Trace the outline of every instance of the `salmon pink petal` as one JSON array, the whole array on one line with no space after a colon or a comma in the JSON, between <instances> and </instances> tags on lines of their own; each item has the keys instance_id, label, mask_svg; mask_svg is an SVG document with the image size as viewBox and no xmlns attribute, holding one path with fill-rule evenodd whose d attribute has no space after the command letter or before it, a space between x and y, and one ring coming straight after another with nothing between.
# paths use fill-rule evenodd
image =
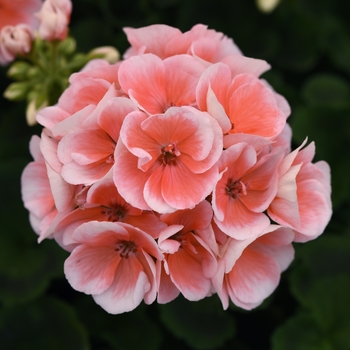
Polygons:
<instances>
[{"instance_id":1,"label":"salmon pink petal","mask_svg":"<svg viewBox=\"0 0 350 350\"><path fill-rule=\"evenodd\" d=\"M284 127L285 120L282 120L281 113L277 107L275 99L272 92L268 89L260 82L257 81L254 83L243 84L233 92L230 98L230 106L229 115L235 132L240 132L259 135L266 137L272 138L278 135Z\"/></svg>"},{"instance_id":2,"label":"salmon pink petal","mask_svg":"<svg viewBox=\"0 0 350 350\"><path fill-rule=\"evenodd\" d=\"M66 277L74 289L89 294L100 294L107 290L114 280L117 267L122 259L116 253L113 248L106 246L89 246L81 245L75 248L65 262L64 268Z\"/></svg>"},{"instance_id":3,"label":"salmon pink petal","mask_svg":"<svg viewBox=\"0 0 350 350\"><path fill-rule=\"evenodd\" d=\"M147 164L149 161L157 159L160 154L160 148L158 144L154 141L153 133L151 136L144 132L144 128L148 129L147 128L148 117L145 113L137 111L128 114L125 119L120 132L120 136L123 143L128 149L131 153L140 158L139 163L141 169L144 164ZM118 154L115 159L117 160Z\"/></svg>"},{"instance_id":4,"label":"salmon pink petal","mask_svg":"<svg viewBox=\"0 0 350 350\"><path fill-rule=\"evenodd\" d=\"M146 274L143 270L143 266L136 257L130 255L129 259L121 259L121 260L115 273L115 277L113 282L105 292L93 295L95 302L108 312L112 314L118 314L130 311L136 308L140 304L143 299L145 294L150 290L151 286Z\"/></svg>"},{"instance_id":5,"label":"salmon pink petal","mask_svg":"<svg viewBox=\"0 0 350 350\"><path fill-rule=\"evenodd\" d=\"M137 208L144 210L150 210L150 207L145 200L143 196L143 189L149 177L149 174L144 172L138 168L138 158L125 149L125 145L123 150L118 152L115 158L115 165L113 169L113 176L114 182L119 192L124 199L132 205Z\"/></svg>"},{"instance_id":6,"label":"salmon pink petal","mask_svg":"<svg viewBox=\"0 0 350 350\"><path fill-rule=\"evenodd\" d=\"M22 194L22 198L26 209L33 213L36 217L41 218L50 212L55 206L53 197L48 177L47 172L46 166L44 162L32 162L27 165L22 174L21 178Z\"/></svg>"},{"instance_id":7,"label":"salmon pink petal","mask_svg":"<svg viewBox=\"0 0 350 350\"><path fill-rule=\"evenodd\" d=\"M165 84L165 77L164 79L165 70L163 62L160 58L152 54L146 54L141 56L134 56L123 62L119 69L119 81L122 88L139 107L150 114L163 113L167 108Z\"/></svg>"},{"instance_id":8,"label":"salmon pink petal","mask_svg":"<svg viewBox=\"0 0 350 350\"><path fill-rule=\"evenodd\" d=\"M98 118L98 123L101 128L116 142L118 141L122 124L126 115L132 112L137 110L136 105L130 100L126 98L122 97L114 97L109 99L106 103L104 107L101 111Z\"/></svg>"},{"instance_id":9,"label":"salmon pink petal","mask_svg":"<svg viewBox=\"0 0 350 350\"><path fill-rule=\"evenodd\" d=\"M258 252L248 249L246 249L239 259L238 259L231 272L226 276L228 285L228 292L232 301L238 306L248 310L252 309L262 303L262 301L272 293L278 285L280 277L280 270L275 260L268 256Z\"/></svg>"},{"instance_id":10,"label":"salmon pink petal","mask_svg":"<svg viewBox=\"0 0 350 350\"><path fill-rule=\"evenodd\" d=\"M163 213L174 212L176 209L166 202L163 196L163 180L162 182L164 167L158 167L148 178L144 186L143 191L143 195L144 199L149 206L153 210L158 211L156 212Z\"/></svg>"},{"instance_id":11,"label":"salmon pink petal","mask_svg":"<svg viewBox=\"0 0 350 350\"><path fill-rule=\"evenodd\" d=\"M294 227L298 232L302 233L311 238L315 238L323 232L330 219L332 213L327 193L321 183L314 179L305 180L298 183L298 200L300 216L300 226Z\"/></svg>"},{"instance_id":12,"label":"salmon pink petal","mask_svg":"<svg viewBox=\"0 0 350 350\"><path fill-rule=\"evenodd\" d=\"M191 208L203 200L213 189L218 179L218 172L216 167L212 167L206 172L198 174L194 174L185 166L180 163L175 167L165 167L163 172L162 181L162 196L169 205L179 209ZM149 180L146 184L145 191L145 199L151 197L152 187L155 186L154 180L151 176ZM182 179L186 179L186 181L182 181Z\"/></svg>"},{"instance_id":13,"label":"salmon pink petal","mask_svg":"<svg viewBox=\"0 0 350 350\"><path fill-rule=\"evenodd\" d=\"M176 28L165 25L158 24L136 29L128 27L123 28L129 42L132 46L136 52L142 50L142 52L150 52L155 54L161 58L167 57L165 52L165 48L168 42L182 34L180 30ZM123 58L128 58L129 56L127 53Z\"/></svg>"},{"instance_id":14,"label":"salmon pink petal","mask_svg":"<svg viewBox=\"0 0 350 350\"><path fill-rule=\"evenodd\" d=\"M225 65L221 63L217 63L212 65L207 68L201 76L198 84L196 93L197 99L197 103L200 110L207 111L210 109L207 103L208 99L207 95L210 88L214 94L217 100L224 108L227 113L228 111L227 95L231 80L231 73L229 68Z\"/></svg>"},{"instance_id":15,"label":"salmon pink petal","mask_svg":"<svg viewBox=\"0 0 350 350\"><path fill-rule=\"evenodd\" d=\"M183 210L178 210L174 213L161 215L161 220L170 225L172 225L167 228L173 227L175 222L176 223L184 226L178 229L182 229L186 232L197 230L206 229L210 225L213 213L209 201L202 201L192 209ZM164 239L171 236L164 236L164 233L162 233L158 242L161 242L161 236Z\"/></svg>"},{"instance_id":16,"label":"salmon pink petal","mask_svg":"<svg viewBox=\"0 0 350 350\"><path fill-rule=\"evenodd\" d=\"M166 273L162 262L158 261L157 262L157 268L159 276L158 279L159 281L157 301L160 304L164 304L169 302L175 299L181 293L171 280L170 276Z\"/></svg>"},{"instance_id":17,"label":"salmon pink petal","mask_svg":"<svg viewBox=\"0 0 350 350\"><path fill-rule=\"evenodd\" d=\"M231 199L227 203L224 214L224 218L221 222L214 214L214 220L218 227L228 235L236 239L241 240L257 235L269 226L270 222L269 218L265 214L261 213L256 213L249 210L246 207L240 200ZM215 214L215 207L214 212Z\"/></svg>"},{"instance_id":18,"label":"salmon pink petal","mask_svg":"<svg viewBox=\"0 0 350 350\"><path fill-rule=\"evenodd\" d=\"M170 276L172 281L184 296L187 299L191 301L197 301L207 296L210 290L211 286L211 281L204 277L201 263L192 256L184 251L183 249L179 249L176 254L172 254L168 256L168 263L170 272Z\"/></svg>"},{"instance_id":19,"label":"salmon pink petal","mask_svg":"<svg viewBox=\"0 0 350 350\"><path fill-rule=\"evenodd\" d=\"M256 77L258 77L262 74L269 70L271 67L266 61L259 59L252 58L237 54L235 55L230 55L223 58L221 62L227 65L230 69L233 77L239 74L245 73L246 74L250 74Z\"/></svg>"},{"instance_id":20,"label":"salmon pink petal","mask_svg":"<svg viewBox=\"0 0 350 350\"><path fill-rule=\"evenodd\" d=\"M167 106L190 106L195 104L196 100L196 89L199 78L205 68L202 64L192 57L188 55L177 55L172 57L171 57L164 60L165 74L165 82Z\"/></svg>"},{"instance_id":21,"label":"salmon pink petal","mask_svg":"<svg viewBox=\"0 0 350 350\"><path fill-rule=\"evenodd\" d=\"M39 111L37 115L36 114L36 119L38 123L50 130L52 130L56 124L68 118L71 114L64 110L58 106L48 106Z\"/></svg>"}]
</instances>

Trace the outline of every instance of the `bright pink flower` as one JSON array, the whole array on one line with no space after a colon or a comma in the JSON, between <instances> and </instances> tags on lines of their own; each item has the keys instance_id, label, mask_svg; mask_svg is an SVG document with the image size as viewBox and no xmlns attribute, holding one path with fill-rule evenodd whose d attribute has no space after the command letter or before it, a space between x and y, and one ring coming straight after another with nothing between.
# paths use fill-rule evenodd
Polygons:
<instances>
[{"instance_id":1,"label":"bright pink flower","mask_svg":"<svg viewBox=\"0 0 350 350\"><path fill-rule=\"evenodd\" d=\"M115 153L114 180L119 192L125 200L135 207L142 209L151 209L161 213L173 212L177 209L184 209L193 207L204 199L213 189L218 179L218 171L216 163L222 152L222 136L220 128L216 121L206 113L190 107L170 107L164 114L148 117L144 112L132 112L125 119L120 134L122 142L118 146Z\"/></svg>"},{"instance_id":2,"label":"bright pink flower","mask_svg":"<svg viewBox=\"0 0 350 350\"><path fill-rule=\"evenodd\" d=\"M263 212L267 209L277 192L278 166L284 154L278 150L258 157L254 147L245 143L238 143L230 147L223 152L219 162L219 169L221 173L221 178L218 182L213 192L212 201L214 213L214 220L218 227L228 235L236 239L246 239L260 233L270 224L270 220Z\"/></svg>"},{"instance_id":3,"label":"bright pink flower","mask_svg":"<svg viewBox=\"0 0 350 350\"><path fill-rule=\"evenodd\" d=\"M144 300L146 304L151 304L156 297L155 263L152 259L162 260L162 256L153 238L144 232L130 225L123 223L100 222L92 221L79 226L73 233L73 238L80 244L73 251L66 261L64 267L66 277L74 289L92 295L96 303L110 313L117 314L133 310Z\"/></svg>"},{"instance_id":4,"label":"bright pink flower","mask_svg":"<svg viewBox=\"0 0 350 350\"><path fill-rule=\"evenodd\" d=\"M165 256L164 265L159 261L157 266L159 282L158 303L166 303L174 299L180 292L189 300L199 300L209 295L212 288L211 278L215 275L217 268L216 256L210 247L215 240L214 234L211 228L210 224L212 216L212 210L209 202L203 201L194 208L162 215L161 218L169 227L162 232L158 240L158 244Z\"/></svg>"},{"instance_id":5,"label":"bright pink flower","mask_svg":"<svg viewBox=\"0 0 350 350\"><path fill-rule=\"evenodd\" d=\"M70 17L72 9L72 4L70 0L45 0L42 5L41 10L37 13L37 17L39 20L39 34L42 39L49 41L56 39L63 40L67 37L68 31L68 26L70 21Z\"/></svg>"},{"instance_id":6,"label":"bright pink flower","mask_svg":"<svg viewBox=\"0 0 350 350\"><path fill-rule=\"evenodd\" d=\"M269 216L275 221L280 224L291 228L296 231L295 241L304 242L315 238L321 234L327 226L332 214L332 206L330 196L331 192L330 181L330 168L326 162L320 161L314 164L311 162L315 153L315 146L313 142L308 146L300 151L305 142L301 146L284 158L279 168L279 176L278 191L276 197L272 202L268 210Z\"/></svg>"},{"instance_id":7,"label":"bright pink flower","mask_svg":"<svg viewBox=\"0 0 350 350\"><path fill-rule=\"evenodd\" d=\"M197 89L197 102L200 110L207 111L217 120L222 128L224 134L241 133L259 135L271 139L277 136L281 131L285 124L286 117L278 105L274 92L253 75L247 74L240 74L231 78L231 72L228 66L222 63L218 63L208 67L201 77Z\"/></svg>"},{"instance_id":8,"label":"bright pink flower","mask_svg":"<svg viewBox=\"0 0 350 350\"><path fill-rule=\"evenodd\" d=\"M15 26L8 25L3 27L0 32L0 64L5 64L10 62L14 60L17 55L22 55L26 54L30 52L32 46L33 34L32 29L29 25L23 24L19 24Z\"/></svg>"},{"instance_id":9,"label":"bright pink flower","mask_svg":"<svg viewBox=\"0 0 350 350\"><path fill-rule=\"evenodd\" d=\"M180 55L168 58L163 61L158 57L152 54L143 55L132 57L121 63L119 71L119 81L122 88L137 105L143 110L149 114L157 114L164 113L170 106L193 106L196 102L196 87L200 76L205 68L202 64L197 61L192 57L187 55Z\"/></svg>"},{"instance_id":10,"label":"bright pink flower","mask_svg":"<svg viewBox=\"0 0 350 350\"><path fill-rule=\"evenodd\" d=\"M230 237L222 248L221 257L219 264L219 270L213 279L213 283L225 310L229 304L229 298L237 306L247 310L254 308L261 304L275 289L279 285L280 275L290 264L294 257L294 250L291 243L294 237L293 230L271 225L257 236L244 240L236 240Z\"/></svg>"},{"instance_id":11,"label":"bright pink flower","mask_svg":"<svg viewBox=\"0 0 350 350\"><path fill-rule=\"evenodd\" d=\"M15 26L18 24L27 24L33 28L36 26L37 22L34 15L35 12L38 11L42 3L42 0L0 0L0 29L7 25Z\"/></svg>"}]
</instances>

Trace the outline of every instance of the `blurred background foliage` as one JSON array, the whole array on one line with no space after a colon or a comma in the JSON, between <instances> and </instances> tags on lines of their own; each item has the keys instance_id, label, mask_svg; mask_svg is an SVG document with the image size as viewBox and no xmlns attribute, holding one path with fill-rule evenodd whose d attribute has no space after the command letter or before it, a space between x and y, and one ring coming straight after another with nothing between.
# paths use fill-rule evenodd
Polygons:
<instances>
[{"instance_id":1,"label":"blurred background foliage","mask_svg":"<svg viewBox=\"0 0 350 350\"><path fill-rule=\"evenodd\" d=\"M198 23L202 23L233 38L246 56L268 60L273 69L263 75L276 90L287 98L292 108L292 115L289 120L292 126L294 146L298 145L307 137L316 142L317 160L324 159L331 165L334 215L324 234L316 240L303 245L295 243L296 257L290 268L282 276L280 285L274 294L255 310L247 312L232 306L224 312L216 295L196 303L180 298L167 305L141 305L133 312L120 315L109 315L93 302L91 297L74 291L63 277L63 262L68 255L49 239L38 245L36 236L29 225L28 214L23 207L20 194L20 175L26 164L31 161L28 145L32 133L40 135L41 126L27 127L25 120L25 104L8 101L1 97L0 132L0 331L0 348L6 350L56 349L75 350L91 349L104 350L210 349L265 350L345 350L350 349L350 192L349 182L350 154L350 0L282 0L276 9L268 14L259 11L254 0L130 0L126 1L104 0L73 0L73 13L71 21L71 35L76 38L79 50L84 53L98 46L114 45L122 54L128 46L122 27L139 27L157 23L172 25L186 31ZM3 92L11 81L6 76L6 67L1 67L0 87Z\"/></svg>"}]
</instances>

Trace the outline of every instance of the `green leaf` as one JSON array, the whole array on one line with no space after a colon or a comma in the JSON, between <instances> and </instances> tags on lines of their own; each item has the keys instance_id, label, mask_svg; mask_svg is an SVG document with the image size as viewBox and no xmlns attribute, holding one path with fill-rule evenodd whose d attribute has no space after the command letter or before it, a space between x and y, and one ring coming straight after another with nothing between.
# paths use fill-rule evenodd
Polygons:
<instances>
[{"instance_id":1,"label":"green leaf","mask_svg":"<svg viewBox=\"0 0 350 350\"><path fill-rule=\"evenodd\" d=\"M334 74L330 74L320 73L322 74L317 74L308 79L303 87L302 94L305 100L309 105L318 106L323 106L335 108L339 109L346 108L350 107L350 86L348 82L344 79Z\"/></svg>"},{"instance_id":2,"label":"green leaf","mask_svg":"<svg viewBox=\"0 0 350 350\"><path fill-rule=\"evenodd\" d=\"M0 311L0 341L2 349L11 350L18 350L22 349L31 350L47 349L54 350L84 350L89 349L88 337L85 330L77 318L75 313L71 307L65 303L56 299L50 298L45 299L41 299L34 303L28 305L6 308Z\"/></svg>"},{"instance_id":3,"label":"green leaf","mask_svg":"<svg viewBox=\"0 0 350 350\"><path fill-rule=\"evenodd\" d=\"M109 314L92 300L92 296L81 295L80 300L75 304L80 316L87 328L92 339L98 342L103 342L110 345L111 349L120 350L138 349L147 350L156 350L160 348L163 338L163 336L158 327L146 312L152 306L141 304L134 310L130 312L116 315Z\"/></svg>"},{"instance_id":4,"label":"green leaf","mask_svg":"<svg viewBox=\"0 0 350 350\"><path fill-rule=\"evenodd\" d=\"M272 350L337 350L328 343L323 332L319 329L317 327L313 319L307 313L301 313L289 319L285 324L278 328L273 335L272 340Z\"/></svg>"},{"instance_id":5,"label":"green leaf","mask_svg":"<svg viewBox=\"0 0 350 350\"><path fill-rule=\"evenodd\" d=\"M197 302L189 301L180 296L169 304L159 305L160 317L166 327L177 337L184 340L195 349L214 349L224 344L229 339L235 335L235 325L232 315L228 312L223 310L218 298L206 298Z\"/></svg>"}]
</instances>

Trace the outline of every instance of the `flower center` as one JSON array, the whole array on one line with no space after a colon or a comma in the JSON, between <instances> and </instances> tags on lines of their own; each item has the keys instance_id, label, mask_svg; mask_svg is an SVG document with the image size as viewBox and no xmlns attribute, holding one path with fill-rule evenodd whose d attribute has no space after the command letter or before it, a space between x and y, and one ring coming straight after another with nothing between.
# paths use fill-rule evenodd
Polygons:
<instances>
[{"instance_id":1,"label":"flower center","mask_svg":"<svg viewBox=\"0 0 350 350\"><path fill-rule=\"evenodd\" d=\"M246 195L247 193L247 188L245 184L242 181L238 180L234 181L231 179L229 179L226 185L226 189L225 187L226 192L231 198L236 199L240 196L242 195Z\"/></svg>"},{"instance_id":2,"label":"flower center","mask_svg":"<svg viewBox=\"0 0 350 350\"><path fill-rule=\"evenodd\" d=\"M111 208L106 207L101 213L107 216L107 220L113 222L122 221L120 220L124 219L127 213L126 209L123 206L117 205L115 207Z\"/></svg>"},{"instance_id":3,"label":"flower center","mask_svg":"<svg viewBox=\"0 0 350 350\"><path fill-rule=\"evenodd\" d=\"M119 254L121 258L123 258L128 259L130 253L135 253L137 252L137 248L134 242L130 241L122 240L118 242L115 249L113 249L117 252L121 252Z\"/></svg>"},{"instance_id":4,"label":"flower center","mask_svg":"<svg viewBox=\"0 0 350 350\"><path fill-rule=\"evenodd\" d=\"M161 149L162 153L160 157L161 162L165 165L170 164L174 164L176 161L176 157L180 155L181 154L177 147L176 142L175 143L169 144Z\"/></svg>"}]
</instances>

